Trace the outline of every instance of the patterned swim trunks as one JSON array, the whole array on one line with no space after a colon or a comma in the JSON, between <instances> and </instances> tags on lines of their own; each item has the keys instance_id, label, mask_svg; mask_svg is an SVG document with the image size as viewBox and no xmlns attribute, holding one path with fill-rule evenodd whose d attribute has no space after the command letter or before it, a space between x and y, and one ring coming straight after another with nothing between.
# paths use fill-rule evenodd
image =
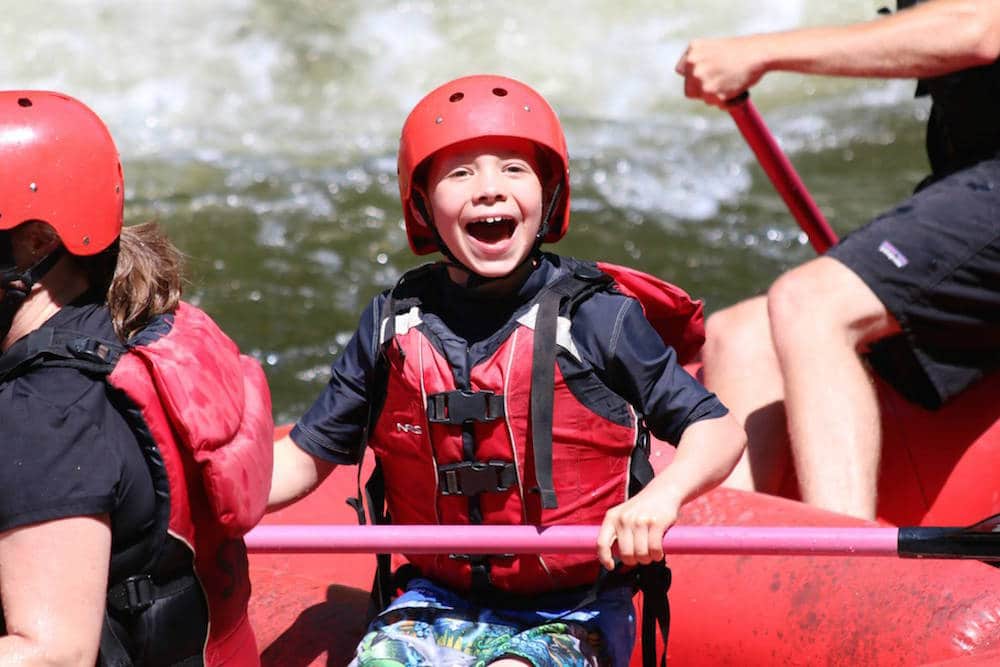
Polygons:
<instances>
[{"instance_id":1,"label":"patterned swim trunks","mask_svg":"<svg viewBox=\"0 0 1000 667\"><path fill-rule=\"evenodd\" d=\"M476 607L450 592L424 579L415 579L401 596L374 621L359 646L351 667L484 667L502 658L518 658L535 667L609 667L616 664L627 665L634 636L634 613L629 590L614 590L581 609L567 599L566 607L540 610L502 610Z\"/></svg>"}]
</instances>

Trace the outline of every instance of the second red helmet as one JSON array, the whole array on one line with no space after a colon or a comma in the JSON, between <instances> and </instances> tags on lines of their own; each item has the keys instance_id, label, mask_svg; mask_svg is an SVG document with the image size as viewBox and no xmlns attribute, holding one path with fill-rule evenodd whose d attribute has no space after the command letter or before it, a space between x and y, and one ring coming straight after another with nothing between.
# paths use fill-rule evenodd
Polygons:
<instances>
[{"instance_id":1,"label":"second red helmet","mask_svg":"<svg viewBox=\"0 0 1000 667\"><path fill-rule=\"evenodd\" d=\"M555 204L543 242L554 242L562 238L569 226L570 205L568 152L562 127L553 109L540 94L521 82L505 77L493 75L474 75L453 80L431 91L412 109L403 126L398 157L398 180L407 235L412 250L420 256L438 250L435 237L413 199L414 176L421 165L438 151L451 145L475 138L497 136L518 138L532 141L542 149L549 158L549 167L560 181L559 200Z\"/></svg>"},{"instance_id":2,"label":"second red helmet","mask_svg":"<svg viewBox=\"0 0 1000 667\"><path fill-rule=\"evenodd\" d=\"M124 183L117 149L105 125L89 107L69 96L52 91L0 91L0 230L8 230L30 220L40 220L51 225L68 251L75 255L93 255L107 248L119 236L123 221Z\"/></svg>"}]
</instances>

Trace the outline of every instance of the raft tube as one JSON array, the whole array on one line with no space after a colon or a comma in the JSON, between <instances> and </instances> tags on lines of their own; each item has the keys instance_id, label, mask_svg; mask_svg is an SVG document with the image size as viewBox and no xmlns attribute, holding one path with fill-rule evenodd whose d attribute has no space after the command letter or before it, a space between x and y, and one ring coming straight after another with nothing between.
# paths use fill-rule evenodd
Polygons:
<instances>
[{"instance_id":1,"label":"raft tube","mask_svg":"<svg viewBox=\"0 0 1000 667\"><path fill-rule=\"evenodd\" d=\"M1000 646L1000 570L975 561L942 561L824 556L685 556L668 557L675 579L669 597L672 614L668 657L673 665L735 664L749 665L800 664L888 664L915 665L981 657ZM368 555L251 554L252 592L250 615L265 666L346 665L363 631L375 559ZM860 521L817 510L792 500L720 488L684 507L682 525L865 525ZM356 473L345 468L336 470L318 491L299 503L267 517L266 523L354 523L354 513L343 501L354 489ZM631 664L642 664L636 651Z\"/></svg>"},{"instance_id":2,"label":"raft tube","mask_svg":"<svg viewBox=\"0 0 1000 667\"><path fill-rule=\"evenodd\" d=\"M675 577L669 597L672 618L667 656L672 665L738 664L743 665L935 665L959 667L1000 664L1000 570L980 562L827 556L731 556L675 555L667 558ZM899 525L969 525L1000 509L1000 376L994 374L936 413L920 410L880 383L884 446L880 483L879 521ZM347 665L363 632L374 568L373 556L354 554L250 554L253 593L250 612L264 666ZM792 499L718 488L684 507L678 523L685 525L794 526L860 526L872 524L812 508ZM356 524L356 515L344 500L356 494L357 469L338 467L317 491L298 503L265 517L264 524ZM656 442L652 458L658 470L670 462L673 448ZM794 476L787 476L784 491L791 498L797 493ZM362 473L365 479L372 461L366 460ZM631 665L642 664L638 649Z\"/></svg>"}]
</instances>

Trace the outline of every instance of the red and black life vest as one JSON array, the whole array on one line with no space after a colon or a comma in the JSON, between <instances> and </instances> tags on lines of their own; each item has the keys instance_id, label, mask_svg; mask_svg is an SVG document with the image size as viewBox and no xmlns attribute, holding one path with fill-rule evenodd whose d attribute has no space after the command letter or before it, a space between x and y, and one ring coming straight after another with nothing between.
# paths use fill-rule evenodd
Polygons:
<instances>
[{"instance_id":1,"label":"red and black life vest","mask_svg":"<svg viewBox=\"0 0 1000 667\"><path fill-rule=\"evenodd\" d=\"M694 357L704 339L701 305L675 287L634 270L562 258L568 270L538 293L524 314L506 327L506 335L492 354L470 368L451 346L441 344L450 334L437 317L425 318L421 308L421 283L434 268L419 269L405 276L391 293L383 310L381 363L386 370L384 398L367 440L379 459L384 480L385 504L394 524L456 524L461 523L550 525L600 523L607 510L635 493L653 475L647 459L648 439L642 420L629 403L605 386L578 352L570 334L570 321L578 305L598 291L613 291L639 298L649 319L676 350L682 363ZM598 578L600 568L595 555L498 555L479 557L446 554L407 556L420 572L464 592L484 587L516 595L529 595L590 585Z\"/></svg>"},{"instance_id":2,"label":"red and black life vest","mask_svg":"<svg viewBox=\"0 0 1000 667\"><path fill-rule=\"evenodd\" d=\"M139 572L116 571L113 560L109 581L108 606L101 641L99 664L120 667L129 665L194 664L243 666L260 664L255 639L247 614L250 586L246 549L241 537L263 517L270 484L273 450L273 424L269 390L260 364L243 354L203 311L182 302L174 313L158 317L124 346L69 330L44 327L29 335L20 355L5 354L0 362L0 379L28 373L40 366L72 367L107 382L114 390L109 395L133 428L150 468L156 494L159 531L154 531L149 568ZM188 648L193 640L199 649L193 656Z\"/></svg>"}]
</instances>

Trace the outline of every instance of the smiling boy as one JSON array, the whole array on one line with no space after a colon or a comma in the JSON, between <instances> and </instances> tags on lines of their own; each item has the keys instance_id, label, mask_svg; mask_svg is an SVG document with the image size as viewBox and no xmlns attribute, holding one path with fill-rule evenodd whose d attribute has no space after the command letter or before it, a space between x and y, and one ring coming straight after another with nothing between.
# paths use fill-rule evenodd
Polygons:
<instances>
[{"instance_id":1,"label":"smiling boy","mask_svg":"<svg viewBox=\"0 0 1000 667\"><path fill-rule=\"evenodd\" d=\"M454 80L430 92L412 111L403 128L399 159L400 191L409 242L416 255L439 251L447 260L411 271L369 305L352 340L334 363L330 383L290 433L277 443L270 506L278 508L310 492L339 464L357 464L370 445L382 468L387 512L397 524L601 524L594 554L408 555L412 575L400 596L374 620L352 664L446 665L627 665L634 640L633 580L627 567L663 561L662 536L676 518L680 505L722 481L738 459L746 442L741 429L720 402L682 369L676 353L646 319L639 301L623 295L595 264L541 252L541 243L559 241L569 225L568 157L560 123L545 100L522 83L495 75ZM656 477L646 477L649 433L678 446L674 462ZM615 569L611 548L616 543L624 569L602 578L601 567Z\"/></svg>"}]
</instances>

